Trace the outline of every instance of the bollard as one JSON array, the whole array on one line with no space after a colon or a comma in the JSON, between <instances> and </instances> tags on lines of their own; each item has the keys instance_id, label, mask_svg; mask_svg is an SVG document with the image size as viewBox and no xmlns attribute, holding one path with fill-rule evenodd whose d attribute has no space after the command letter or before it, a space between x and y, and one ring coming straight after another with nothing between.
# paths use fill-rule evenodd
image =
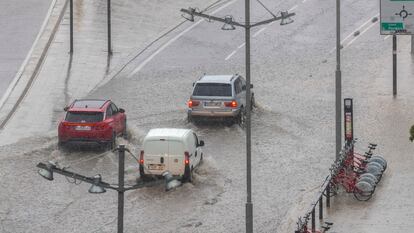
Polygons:
<instances>
[{"instance_id":1,"label":"bollard","mask_svg":"<svg viewBox=\"0 0 414 233\"><path fill-rule=\"evenodd\" d=\"M315 219L315 208L312 209L312 213L311 216L312 214L311 226L312 232L315 232L316 228Z\"/></svg>"},{"instance_id":2,"label":"bollard","mask_svg":"<svg viewBox=\"0 0 414 233\"><path fill-rule=\"evenodd\" d=\"M326 192L326 207L329 208L330 206L330 185L327 185Z\"/></svg>"},{"instance_id":3,"label":"bollard","mask_svg":"<svg viewBox=\"0 0 414 233\"><path fill-rule=\"evenodd\" d=\"M323 218L323 199L321 194L319 201L319 220L322 220Z\"/></svg>"}]
</instances>

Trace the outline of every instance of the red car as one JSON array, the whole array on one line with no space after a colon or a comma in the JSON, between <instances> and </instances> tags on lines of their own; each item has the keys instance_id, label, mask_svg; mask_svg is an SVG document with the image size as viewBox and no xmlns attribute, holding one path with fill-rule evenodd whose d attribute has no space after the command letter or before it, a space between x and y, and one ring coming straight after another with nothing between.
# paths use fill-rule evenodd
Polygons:
<instances>
[{"instance_id":1,"label":"red car","mask_svg":"<svg viewBox=\"0 0 414 233\"><path fill-rule=\"evenodd\" d=\"M116 137L121 135L125 137L127 136L127 131L125 110L116 106L111 100L87 99L83 99L81 100L75 100L70 106L63 108L66 112L65 119L60 122L58 128L58 145L61 147L68 143L97 143L101 145L105 145L112 149L116 146Z\"/></svg>"}]
</instances>

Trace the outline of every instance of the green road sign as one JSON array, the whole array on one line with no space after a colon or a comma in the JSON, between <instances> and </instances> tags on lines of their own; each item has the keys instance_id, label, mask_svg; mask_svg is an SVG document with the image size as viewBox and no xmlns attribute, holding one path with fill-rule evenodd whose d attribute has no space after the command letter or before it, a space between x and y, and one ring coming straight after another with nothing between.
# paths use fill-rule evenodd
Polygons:
<instances>
[{"instance_id":1,"label":"green road sign","mask_svg":"<svg viewBox=\"0 0 414 233\"><path fill-rule=\"evenodd\" d=\"M403 23L392 23L382 22L381 25L381 29L386 31L403 30L404 28L404 27Z\"/></svg>"}]
</instances>

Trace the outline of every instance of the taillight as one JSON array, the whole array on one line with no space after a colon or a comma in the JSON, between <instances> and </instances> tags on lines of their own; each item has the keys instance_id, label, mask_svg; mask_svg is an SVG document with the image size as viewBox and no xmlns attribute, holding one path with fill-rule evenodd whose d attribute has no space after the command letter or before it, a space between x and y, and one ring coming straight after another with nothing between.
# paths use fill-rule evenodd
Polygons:
<instances>
[{"instance_id":1,"label":"taillight","mask_svg":"<svg viewBox=\"0 0 414 233\"><path fill-rule=\"evenodd\" d=\"M95 125L94 128L96 130L102 130L106 129L108 125L106 124L97 124L99 125Z\"/></svg>"},{"instance_id":2,"label":"taillight","mask_svg":"<svg viewBox=\"0 0 414 233\"><path fill-rule=\"evenodd\" d=\"M187 152L184 153L185 157L185 160L184 161L185 165L189 165L190 160L189 159L189 153Z\"/></svg>"},{"instance_id":3,"label":"taillight","mask_svg":"<svg viewBox=\"0 0 414 233\"><path fill-rule=\"evenodd\" d=\"M143 165L144 163L144 152L142 149L140 153L139 164Z\"/></svg>"},{"instance_id":4,"label":"taillight","mask_svg":"<svg viewBox=\"0 0 414 233\"><path fill-rule=\"evenodd\" d=\"M189 100L188 103L188 107L191 108L199 105L200 103L200 101L196 100Z\"/></svg>"},{"instance_id":5,"label":"taillight","mask_svg":"<svg viewBox=\"0 0 414 233\"><path fill-rule=\"evenodd\" d=\"M237 101L234 100L230 102L226 102L224 103L226 107L230 107L234 108L238 106Z\"/></svg>"},{"instance_id":6,"label":"taillight","mask_svg":"<svg viewBox=\"0 0 414 233\"><path fill-rule=\"evenodd\" d=\"M72 126L64 123L61 123L61 127L65 130L69 130L71 127Z\"/></svg>"}]
</instances>

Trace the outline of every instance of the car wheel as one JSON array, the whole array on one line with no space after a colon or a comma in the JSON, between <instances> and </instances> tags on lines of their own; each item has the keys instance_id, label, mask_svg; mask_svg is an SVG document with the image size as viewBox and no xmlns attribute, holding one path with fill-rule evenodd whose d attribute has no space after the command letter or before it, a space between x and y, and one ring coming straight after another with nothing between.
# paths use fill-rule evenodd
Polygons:
<instances>
[{"instance_id":1,"label":"car wheel","mask_svg":"<svg viewBox=\"0 0 414 233\"><path fill-rule=\"evenodd\" d=\"M116 148L116 136L115 132L113 132L111 140L108 144L108 150L112 150Z\"/></svg>"},{"instance_id":2,"label":"car wheel","mask_svg":"<svg viewBox=\"0 0 414 233\"><path fill-rule=\"evenodd\" d=\"M65 147L65 143L59 140L57 146L58 150L65 150L66 148Z\"/></svg>"},{"instance_id":3,"label":"car wheel","mask_svg":"<svg viewBox=\"0 0 414 233\"><path fill-rule=\"evenodd\" d=\"M188 123L192 123L193 121L193 119L191 115L189 114L187 114L187 121Z\"/></svg>"},{"instance_id":4,"label":"car wheel","mask_svg":"<svg viewBox=\"0 0 414 233\"><path fill-rule=\"evenodd\" d=\"M125 118L124 123L124 129L122 135L125 140L129 139L128 138L127 125L127 121Z\"/></svg>"}]
</instances>

